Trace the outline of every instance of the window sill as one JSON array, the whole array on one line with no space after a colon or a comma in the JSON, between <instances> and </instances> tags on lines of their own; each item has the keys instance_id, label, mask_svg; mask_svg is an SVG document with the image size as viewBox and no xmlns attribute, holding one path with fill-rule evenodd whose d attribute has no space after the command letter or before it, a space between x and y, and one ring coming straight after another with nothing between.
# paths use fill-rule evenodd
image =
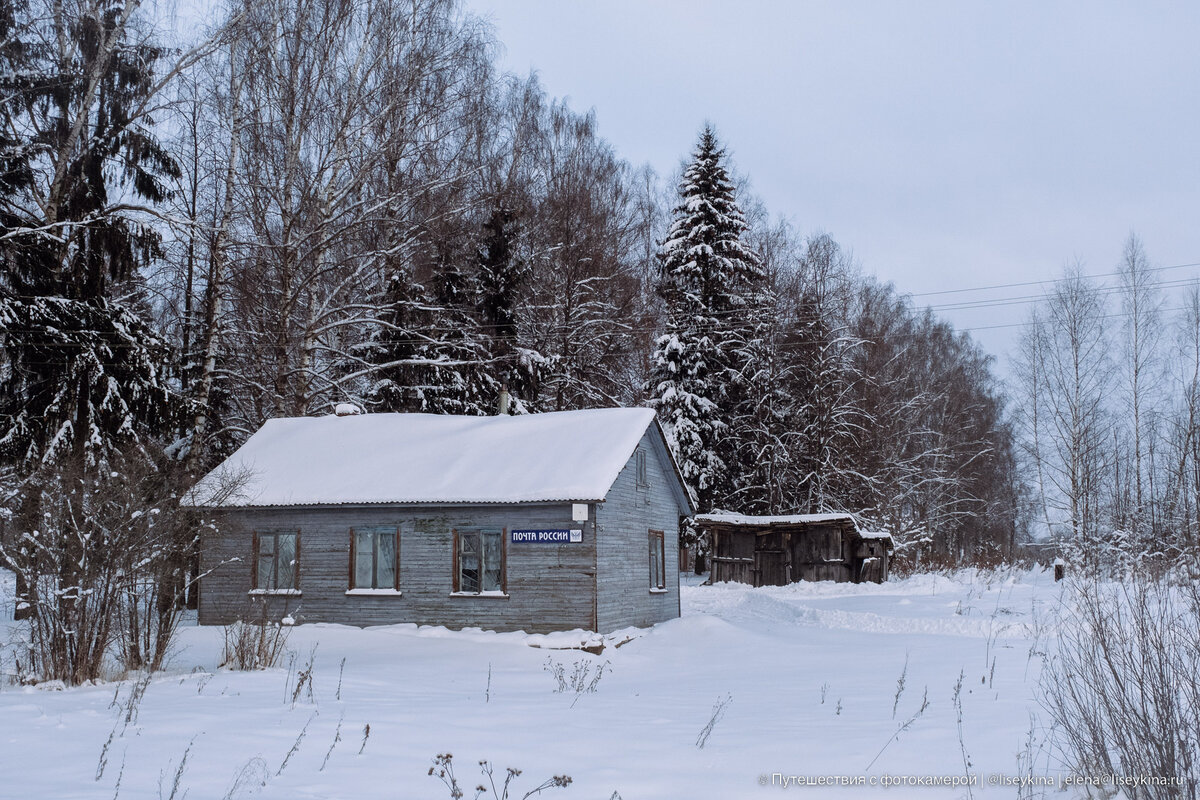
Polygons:
<instances>
[{"instance_id":1,"label":"window sill","mask_svg":"<svg viewBox=\"0 0 1200 800\"><path fill-rule=\"evenodd\" d=\"M251 589L247 594L251 596L302 596L301 590L295 589Z\"/></svg>"},{"instance_id":2,"label":"window sill","mask_svg":"<svg viewBox=\"0 0 1200 800\"><path fill-rule=\"evenodd\" d=\"M398 597L403 595L402 590L392 589L365 588L348 589L345 593L346 596L379 596Z\"/></svg>"},{"instance_id":3,"label":"window sill","mask_svg":"<svg viewBox=\"0 0 1200 800\"><path fill-rule=\"evenodd\" d=\"M505 592L493 591L488 592L473 593L465 592L450 592L449 597L477 598L498 598L507 599L511 596Z\"/></svg>"},{"instance_id":4,"label":"window sill","mask_svg":"<svg viewBox=\"0 0 1200 800\"><path fill-rule=\"evenodd\" d=\"M650 588L649 591L650 594L668 594L670 589L665 588Z\"/></svg>"}]
</instances>

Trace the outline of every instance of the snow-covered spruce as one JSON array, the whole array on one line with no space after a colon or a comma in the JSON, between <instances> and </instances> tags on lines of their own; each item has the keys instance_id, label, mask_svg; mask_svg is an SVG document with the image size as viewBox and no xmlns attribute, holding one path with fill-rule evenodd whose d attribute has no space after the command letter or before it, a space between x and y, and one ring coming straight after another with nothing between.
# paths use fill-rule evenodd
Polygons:
<instances>
[{"instance_id":1,"label":"snow-covered spruce","mask_svg":"<svg viewBox=\"0 0 1200 800\"><path fill-rule=\"evenodd\" d=\"M702 512L709 510L729 495L731 468L727 461L732 449L727 422L742 396L750 394L745 368L760 353L765 311L771 304L758 258L742 239L749 226L736 200L736 191L726 166L726 155L710 126L705 128L678 189L680 201L673 211L673 221L659 253L660 275L658 290L666 306L666 332L655 341L649 395L684 476L697 493Z\"/></svg>"}]
</instances>

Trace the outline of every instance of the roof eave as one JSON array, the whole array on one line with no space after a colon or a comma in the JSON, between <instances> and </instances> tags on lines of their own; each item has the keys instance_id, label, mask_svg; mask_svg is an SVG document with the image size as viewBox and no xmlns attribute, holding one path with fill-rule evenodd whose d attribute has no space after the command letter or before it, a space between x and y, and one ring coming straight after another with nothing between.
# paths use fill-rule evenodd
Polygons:
<instances>
[{"instance_id":1,"label":"roof eave","mask_svg":"<svg viewBox=\"0 0 1200 800\"><path fill-rule=\"evenodd\" d=\"M510 500L455 500L449 501L397 500L342 502L323 502L251 504L192 505L191 508L214 511L241 511L287 509L303 508L308 509L341 509L394 507L417 508L431 508L473 506L507 506L542 505L591 504L604 502L604 499L586 498L564 499Z\"/></svg>"}]
</instances>

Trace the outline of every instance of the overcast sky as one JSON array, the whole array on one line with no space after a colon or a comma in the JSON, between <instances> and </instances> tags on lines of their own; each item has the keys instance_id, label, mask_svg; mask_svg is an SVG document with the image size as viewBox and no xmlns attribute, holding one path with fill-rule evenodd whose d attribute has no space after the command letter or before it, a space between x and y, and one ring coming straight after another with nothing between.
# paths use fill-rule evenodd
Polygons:
<instances>
[{"instance_id":1,"label":"overcast sky","mask_svg":"<svg viewBox=\"0 0 1200 800\"><path fill-rule=\"evenodd\" d=\"M804 231L825 229L853 252L863 267L928 304L1025 296L1030 288L945 296L922 293L1056 277L1066 263L1079 258L1089 273L1112 273L1131 229L1141 235L1156 267L1200 261L1200 3L858 2L623 0L469 0L469 7L491 18L506 48L502 65L521 74L536 69L550 94L568 97L577 110L595 108L601 132L625 158L669 174L691 148L701 124L710 120L773 213L791 218ZM1014 329L977 330L1023 320L1027 304L945 313L959 327L971 327L988 349L1003 355L1013 338ZM1171 280L1198 273L1192 268L1162 272Z\"/></svg>"}]
</instances>

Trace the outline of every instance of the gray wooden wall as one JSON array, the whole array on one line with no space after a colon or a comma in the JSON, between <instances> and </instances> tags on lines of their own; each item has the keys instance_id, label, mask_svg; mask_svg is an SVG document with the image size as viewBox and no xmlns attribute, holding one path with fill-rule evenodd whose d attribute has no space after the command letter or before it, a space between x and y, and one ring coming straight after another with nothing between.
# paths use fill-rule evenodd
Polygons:
<instances>
[{"instance_id":1,"label":"gray wooden wall","mask_svg":"<svg viewBox=\"0 0 1200 800\"><path fill-rule=\"evenodd\" d=\"M301 546L299 596L268 596L269 615L276 620L288 612L299 622L333 622L357 625L405 623L537 632L593 627L595 543L590 524L585 529L583 544L507 544L507 597L481 596L470 597L452 596L453 557L452 534L453 529L504 528L568 529L582 526L571 521L571 505L556 505L414 507L348 507L245 510L225 513L218 535L205 535L202 550L202 574L200 601L200 624L225 624L252 613L263 598L250 595L252 531L299 530ZM400 528L400 596L348 596L350 527L396 525Z\"/></svg>"},{"instance_id":2,"label":"gray wooden wall","mask_svg":"<svg viewBox=\"0 0 1200 800\"><path fill-rule=\"evenodd\" d=\"M227 511L219 519L219 533L206 532L202 541L199 623L225 625L239 618L256 618L264 604L269 618L278 619L289 613L298 622L332 622L356 625L407 623L539 632L584 628L606 632L626 626L645 626L678 616L678 518L681 513L668 484L668 476L648 432L640 445L648 454L649 488L637 488L634 457L626 465L606 502L590 507L588 523L573 522L570 504L449 506L443 507L373 506L305 507ZM453 557L452 532L455 528L584 529L583 544L507 543L507 596L452 596ZM347 595L349 576L349 539L352 526L398 526L400 530L400 596ZM250 595L253 532L297 530L300 539L299 596ZM651 594L649 584L648 529L664 530L667 592Z\"/></svg>"},{"instance_id":3,"label":"gray wooden wall","mask_svg":"<svg viewBox=\"0 0 1200 800\"><path fill-rule=\"evenodd\" d=\"M629 626L647 626L680 616L678 561L679 517L687 512L679 507L670 486L670 465L664 461L665 451L655 431L651 428L643 437L638 447L647 453L647 487L638 487L636 479L636 458L631 458L615 482L606 499L597 509L599 594L598 624L602 632ZM652 529L664 531L664 561L666 592L659 593L650 591L648 532Z\"/></svg>"}]
</instances>

